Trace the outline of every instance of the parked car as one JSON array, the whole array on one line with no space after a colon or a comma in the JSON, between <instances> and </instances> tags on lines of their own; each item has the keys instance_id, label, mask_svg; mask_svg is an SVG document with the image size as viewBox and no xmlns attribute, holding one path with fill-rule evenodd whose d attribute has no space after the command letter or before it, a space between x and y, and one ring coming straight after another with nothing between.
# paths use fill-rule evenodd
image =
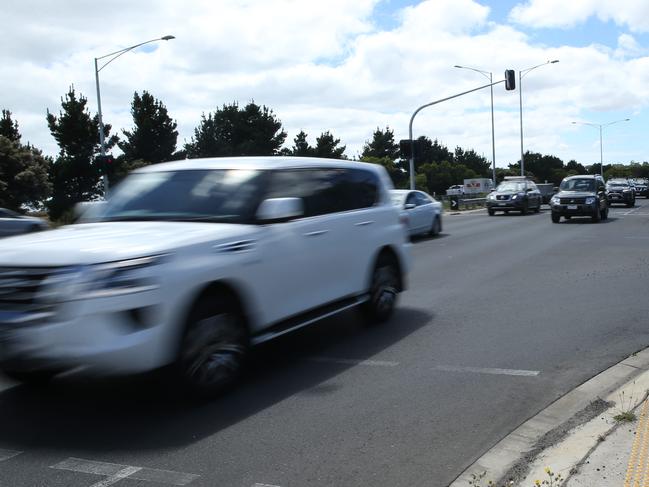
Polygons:
<instances>
[{"instance_id":1,"label":"parked car","mask_svg":"<svg viewBox=\"0 0 649 487\"><path fill-rule=\"evenodd\" d=\"M408 232L410 236L425 234L436 236L442 231L442 221L443 205L425 192L409 190L391 190L392 201L402 212L407 221L408 227Z\"/></svg>"},{"instance_id":2,"label":"parked car","mask_svg":"<svg viewBox=\"0 0 649 487\"><path fill-rule=\"evenodd\" d=\"M519 180L508 180L504 181L492 192L487 196L486 203L487 210L489 215L493 216L496 211L502 211L507 214L510 211L520 211L523 215L527 214L530 209L537 213L539 212L542 204L542 196L535 183L532 181L524 179Z\"/></svg>"},{"instance_id":3,"label":"parked car","mask_svg":"<svg viewBox=\"0 0 649 487\"><path fill-rule=\"evenodd\" d=\"M4 237L46 230L49 226L47 222L39 218L32 217L21 215L8 209L0 208L0 237Z\"/></svg>"},{"instance_id":4,"label":"parked car","mask_svg":"<svg viewBox=\"0 0 649 487\"><path fill-rule=\"evenodd\" d=\"M606 184L606 188L609 204L613 204L622 203L629 207L635 206L635 190L626 179L611 179Z\"/></svg>"},{"instance_id":5,"label":"parked car","mask_svg":"<svg viewBox=\"0 0 649 487\"><path fill-rule=\"evenodd\" d=\"M465 189L463 185L451 185L446 191L446 195L451 196L464 195L465 193Z\"/></svg>"},{"instance_id":6,"label":"parked car","mask_svg":"<svg viewBox=\"0 0 649 487\"><path fill-rule=\"evenodd\" d=\"M561 218L569 219L574 216L583 216L590 217L593 222L597 222L608 218L609 206L606 188L603 180L600 176L586 175L579 175L568 177L563 179L559 187L560 191L551 198L551 219L553 223L559 223Z\"/></svg>"},{"instance_id":7,"label":"parked car","mask_svg":"<svg viewBox=\"0 0 649 487\"><path fill-rule=\"evenodd\" d=\"M169 365L171 377L189 391L210 396L236 381L250 347L352 307L360 307L371 322L385 321L391 316L409 270L409 247L399 213L390 200L391 183L387 172L379 165L311 158L255 157L196 159L154 165L134 171L115 190L91 220L51 231L48 239L23 235L0 243L0 367L8 376L27 382L45 380L62 371L81 368L87 372L110 374L139 373Z\"/></svg>"}]
</instances>

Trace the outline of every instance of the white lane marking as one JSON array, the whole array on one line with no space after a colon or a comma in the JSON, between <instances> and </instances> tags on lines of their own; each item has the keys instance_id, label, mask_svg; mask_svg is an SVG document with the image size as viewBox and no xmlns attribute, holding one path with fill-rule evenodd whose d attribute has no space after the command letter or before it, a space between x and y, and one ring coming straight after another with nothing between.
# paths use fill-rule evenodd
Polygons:
<instances>
[{"instance_id":1,"label":"white lane marking","mask_svg":"<svg viewBox=\"0 0 649 487\"><path fill-rule=\"evenodd\" d=\"M539 376L540 371L514 369L492 368L467 367L457 366L451 366L442 365L434 367L437 370L451 372L464 372L484 374L499 375L522 376Z\"/></svg>"},{"instance_id":2,"label":"white lane marking","mask_svg":"<svg viewBox=\"0 0 649 487\"><path fill-rule=\"evenodd\" d=\"M109 477L100 482L92 485L91 487L103 487L111 485L125 478L181 486L187 485L199 477L199 475L185 473L165 470L161 470L95 461L86 460L77 458L68 458L68 459L50 467L50 468L106 476Z\"/></svg>"},{"instance_id":3,"label":"white lane marking","mask_svg":"<svg viewBox=\"0 0 649 487\"><path fill-rule=\"evenodd\" d=\"M116 483L126 478L130 477L141 469L141 467L126 467L113 475L103 480L92 485L91 487L107 487Z\"/></svg>"},{"instance_id":4,"label":"white lane marking","mask_svg":"<svg viewBox=\"0 0 649 487\"><path fill-rule=\"evenodd\" d=\"M0 462L3 461L10 459L23 453L22 451L8 450L4 449L0 449Z\"/></svg>"},{"instance_id":5,"label":"white lane marking","mask_svg":"<svg viewBox=\"0 0 649 487\"><path fill-rule=\"evenodd\" d=\"M623 238L628 239L649 239L649 236L626 236Z\"/></svg>"},{"instance_id":6,"label":"white lane marking","mask_svg":"<svg viewBox=\"0 0 649 487\"><path fill-rule=\"evenodd\" d=\"M329 357L310 357L308 360L310 361L324 363L331 363L347 365L379 366L386 367L394 367L399 365L399 362L389 361L365 360L359 360L339 358Z\"/></svg>"},{"instance_id":7,"label":"white lane marking","mask_svg":"<svg viewBox=\"0 0 649 487\"><path fill-rule=\"evenodd\" d=\"M272 484L255 483L252 487L280 487L280 486Z\"/></svg>"}]
</instances>

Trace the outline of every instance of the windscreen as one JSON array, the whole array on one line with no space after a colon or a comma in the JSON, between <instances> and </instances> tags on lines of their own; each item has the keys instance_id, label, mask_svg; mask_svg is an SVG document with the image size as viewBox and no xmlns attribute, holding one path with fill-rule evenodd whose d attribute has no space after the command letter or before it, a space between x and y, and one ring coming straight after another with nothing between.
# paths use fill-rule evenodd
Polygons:
<instances>
[{"instance_id":1,"label":"windscreen","mask_svg":"<svg viewBox=\"0 0 649 487\"><path fill-rule=\"evenodd\" d=\"M263 171L232 169L225 170L190 170L135 173L124 180L116 189L107 202L103 210L96 220L103 221L151 220L172 221L201 221L239 223L247 223L252 219L262 195Z\"/></svg>"},{"instance_id":2,"label":"windscreen","mask_svg":"<svg viewBox=\"0 0 649 487\"><path fill-rule=\"evenodd\" d=\"M576 178L578 179L567 179L562 181L559 188L563 191L583 191L590 192L595 191L595 181L592 179L588 179L584 178L582 179Z\"/></svg>"}]
</instances>

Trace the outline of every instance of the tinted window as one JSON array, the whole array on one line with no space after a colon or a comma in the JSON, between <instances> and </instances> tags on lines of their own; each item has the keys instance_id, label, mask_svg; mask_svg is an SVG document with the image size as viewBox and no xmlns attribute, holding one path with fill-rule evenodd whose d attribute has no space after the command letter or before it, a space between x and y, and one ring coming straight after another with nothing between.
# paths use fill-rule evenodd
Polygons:
<instances>
[{"instance_id":1,"label":"tinted window","mask_svg":"<svg viewBox=\"0 0 649 487\"><path fill-rule=\"evenodd\" d=\"M406 204L412 204L417 205L417 201L415 193L410 193L407 198L406 200Z\"/></svg>"},{"instance_id":2,"label":"tinted window","mask_svg":"<svg viewBox=\"0 0 649 487\"><path fill-rule=\"evenodd\" d=\"M429 198L425 195L421 193L417 193L417 204L419 205L423 205L430 204L431 202Z\"/></svg>"},{"instance_id":3,"label":"tinted window","mask_svg":"<svg viewBox=\"0 0 649 487\"><path fill-rule=\"evenodd\" d=\"M127 178L120 184L107 202L99 219L104 220L150 220L201 221L247 223L251 221L262 194L264 175L262 171L232 170L187 170L135 173Z\"/></svg>"},{"instance_id":4,"label":"tinted window","mask_svg":"<svg viewBox=\"0 0 649 487\"><path fill-rule=\"evenodd\" d=\"M298 197L303 199L305 216L314 216L374 206L378 193L377 179L372 172L353 169L331 169L321 168L316 169L279 170L274 173L272 179L267 198Z\"/></svg>"}]
</instances>

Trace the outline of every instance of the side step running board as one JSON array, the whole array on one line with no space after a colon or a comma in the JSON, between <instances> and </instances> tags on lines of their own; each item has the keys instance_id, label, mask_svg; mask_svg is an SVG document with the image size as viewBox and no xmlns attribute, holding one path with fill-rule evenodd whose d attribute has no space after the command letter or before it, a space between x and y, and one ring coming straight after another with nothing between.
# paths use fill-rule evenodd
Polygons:
<instances>
[{"instance_id":1,"label":"side step running board","mask_svg":"<svg viewBox=\"0 0 649 487\"><path fill-rule=\"evenodd\" d=\"M302 328L323 319L334 315L357 306L370 299L368 295L362 295L332 303L303 314L298 315L285 321L280 322L269 329L264 330L251 338L251 344L256 345Z\"/></svg>"}]
</instances>

